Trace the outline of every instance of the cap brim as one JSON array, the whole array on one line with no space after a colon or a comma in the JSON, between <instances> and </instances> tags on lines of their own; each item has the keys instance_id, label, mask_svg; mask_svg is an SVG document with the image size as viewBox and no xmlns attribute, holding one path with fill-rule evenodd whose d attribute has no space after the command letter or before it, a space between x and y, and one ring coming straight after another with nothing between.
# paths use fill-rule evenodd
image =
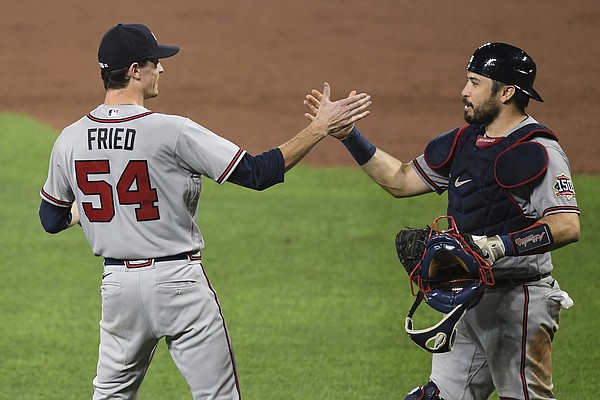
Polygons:
<instances>
[{"instance_id":1,"label":"cap brim","mask_svg":"<svg viewBox=\"0 0 600 400\"><path fill-rule=\"evenodd\" d=\"M175 46L163 45L159 45L157 49L148 56L148 58L153 58L160 59L170 57L176 55L179 51L179 47Z\"/></svg>"}]
</instances>

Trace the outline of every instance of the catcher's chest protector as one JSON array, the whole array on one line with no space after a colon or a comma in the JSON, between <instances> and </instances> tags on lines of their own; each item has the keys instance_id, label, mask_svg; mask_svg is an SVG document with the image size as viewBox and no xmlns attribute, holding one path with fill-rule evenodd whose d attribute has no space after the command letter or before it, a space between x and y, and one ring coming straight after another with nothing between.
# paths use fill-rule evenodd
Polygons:
<instances>
[{"instance_id":1,"label":"catcher's chest protector","mask_svg":"<svg viewBox=\"0 0 600 400\"><path fill-rule=\"evenodd\" d=\"M499 184L495 172L496 161L501 153L506 154L516 145L537 136L544 136L556 140L555 136L544 127L538 124L528 124L490 146L477 146L477 138L484 135L484 127L480 125L470 125L445 134L447 138L441 137L430 142L425 152L425 159L429 166L443 173L447 173L450 178L448 186L448 208L447 213L455 219L459 231L479 235L496 235L522 229L535 222L527 219L518 205L512 198L509 192ZM526 183L532 175L539 176L545 172L547 164L540 162L532 162L529 157L519 157L515 159L520 165L511 167L522 177L515 177L514 180ZM546 158L545 150L540 146Z\"/></svg>"}]
</instances>

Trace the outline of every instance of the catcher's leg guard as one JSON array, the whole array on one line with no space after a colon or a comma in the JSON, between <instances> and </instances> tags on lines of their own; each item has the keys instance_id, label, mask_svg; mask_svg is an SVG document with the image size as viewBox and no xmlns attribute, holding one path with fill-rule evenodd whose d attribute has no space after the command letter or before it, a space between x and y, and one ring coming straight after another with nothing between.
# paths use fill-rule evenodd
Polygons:
<instances>
[{"instance_id":1,"label":"catcher's leg guard","mask_svg":"<svg viewBox=\"0 0 600 400\"><path fill-rule=\"evenodd\" d=\"M445 400L439 396L439 390L435 383L430 380L425 386L417 387L410 391L404 400Z\"/></svg>"}]
</instances>

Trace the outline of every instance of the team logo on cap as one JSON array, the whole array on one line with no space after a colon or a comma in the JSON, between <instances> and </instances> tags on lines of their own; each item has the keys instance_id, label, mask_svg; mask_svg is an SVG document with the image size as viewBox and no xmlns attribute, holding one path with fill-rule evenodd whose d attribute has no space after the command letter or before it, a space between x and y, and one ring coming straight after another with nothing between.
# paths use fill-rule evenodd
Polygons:
<instances>
[{"instance_id":1,"label":"team logo on cap","mask_svg":"<svg viewBox=\"0 0 600 400\"><path fill-rule=\"evenodd\" d=\"M560 197L565 196L569 200L576 196L573 184L569 176L563 173L556 177L556 182L553 187L555 191L555 196Z\"/></svg>"}]
</instances>

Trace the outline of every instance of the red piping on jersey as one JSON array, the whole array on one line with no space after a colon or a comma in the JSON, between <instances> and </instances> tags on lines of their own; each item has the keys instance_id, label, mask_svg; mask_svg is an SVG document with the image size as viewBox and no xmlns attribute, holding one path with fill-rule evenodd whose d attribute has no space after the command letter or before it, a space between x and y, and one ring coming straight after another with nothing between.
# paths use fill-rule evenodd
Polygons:
<instances>
[{"instance_id":1,"label":"red piping on jersey","mask_svg":"<svg viewBox=\"0 0 600 400\"><path fill-rule=\"evenodd\" d=\"M222 313L222 308L220 303L216 292L209 280L203 267L201 267L202 272L205 278L209 288L213 294L216 303L221 317L222 323L223 328L226 336L232 365L236 387L238 394L239 399L241 399L241 393L238 376L236 364L230 337L224 317Z\"/></svg>"},{"instance_id":2,"label":"red piping on jersey","mask_svg":"<svg viewBox=\"0 0 600 400\"><path fill-rule=\"evenodd\" d=\"M62 206L70 206L72 203L64 201L57 199L45 192L43 188L41 190L41 194L49 200L50 200L53 202Z\"/></svg>"},{"instance_id":3,"label":"red piping on jersey","mask_svg":"<svg viewBox=\"0 0 600 400\"><path fill-rule=\"evenodd\" d=\"M527 328L528 316L529 294L528 288L525 284L523 287L524 293L523 321L522 341L521 360L520 371L524 397L525 400L529 400L526 377L525 373L527 353Z\"/></svg>"},{"instance_id":4,"label":"red piping on jersey","mask_svg":"<svg viewBox=\"0 0 600 400\"><path fill-rule=\"evenodd\" d=\"M235 156L234 156L232 160L220 177L218 178L216 182L220 184L222 183L229 174L238 160L244 152L244 150L240 149L239 149Z\"/></svg>"},{"instance_id":5,"label":"red piping on jersey","mask_svg":"<svg viewBox=\"0 0 600 400\"><path fill-rule=\"evenodd\" d=\"M86 117L95 122L102 123L121 123L130 121L147 116L154 113L151 111L149 111L144 113L125 118L115 119L107 119L99 118L95 117L90 114L87 114Z\"/></svg>"},{"instance_id":6,"label":"red piping on jersey","mask_svg":"<svg viewBox=\"0 0 600 400\"><path fill-rule=\"evenodd\" d=\"M572 212L579 213L579 208L574 206L553 206L555 207L551 207L544 210L543 215L544 216L561 212Z\"/></svg>"},{"instance_id":7,"label":"red piping on jersey","mask_svg":"<svg viewBox=\"0 0 600 400\"><path fill-rule=\"evenodd\" d=\"M430 185L436 189L436 191L441 191L442 189L431 179L429 177L424 171L416 159L413 160L413 166L414 164L416 170ZM426 163L428 162L425 159Z\"/></svg>"}]
</instances>

